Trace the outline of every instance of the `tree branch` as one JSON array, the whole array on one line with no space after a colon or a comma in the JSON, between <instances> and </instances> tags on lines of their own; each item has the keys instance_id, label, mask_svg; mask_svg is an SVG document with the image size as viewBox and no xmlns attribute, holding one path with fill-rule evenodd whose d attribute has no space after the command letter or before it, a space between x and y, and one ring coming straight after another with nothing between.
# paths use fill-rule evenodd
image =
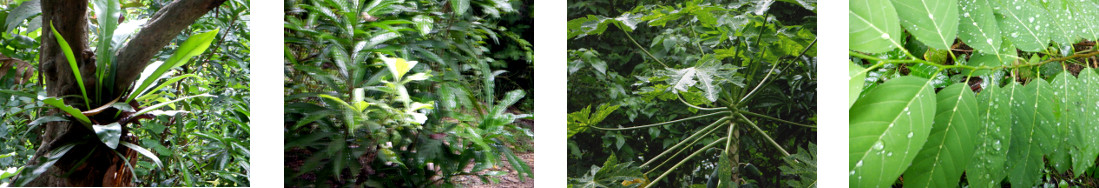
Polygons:
<instances>
[{"instance_id":1,"label":"tree branch","mask_svg":"<svg viewBox=\"0 0 1099 188\"><path fill-rule=\"evenodd\" d=\"M123 91L127 90L141 72L147 65L150 59L154 56L183 30L188 28L193 22L208 12L225 2L225 0L178 0L169 4L152 16L147 24L129 41L118 50L117 55L118 72L115 81L115 86L116 91Z\"/></svg>"}]
</instances>

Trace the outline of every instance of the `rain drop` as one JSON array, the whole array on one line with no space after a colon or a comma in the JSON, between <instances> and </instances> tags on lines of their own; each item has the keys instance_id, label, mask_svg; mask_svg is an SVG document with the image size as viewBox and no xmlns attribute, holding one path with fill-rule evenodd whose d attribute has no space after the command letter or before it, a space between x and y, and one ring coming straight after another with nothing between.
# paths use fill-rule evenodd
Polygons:
<instances>
[{"instance_id":1,"label":"rain drop","mask_svg":"<svg viewBox=\"0 0 1099 188\"><path fill-rule=\"evenodd\" d=\"M860 161L858 161L855 167L858 168L860 168L862 166L863 162L861 159ZM852 171L852 175L853 173L855 171Z\"/></svg>"},{"instance_id":2,"label":"rain drop","mask_svg":"<svg viewBox=\"0 0 1099 188\"><path fill-rule=\"evenodd\" d=\"M881 38L886 39L890 39L890 37L888 33L883 33L881 36Z\"/></svg>"},{"instance_id":3,"label":"rain drop","mask_svg":"<svg viewBox=\"0 0 1099 188\"><path fill-rule=\"evenodd\" d=\"M914 134L915 133L911 132L907 135L907 138L912 138Z\"/></svg>"},{"instance_id":4,"label":"rain drop","mask_svg":"<svg viewBox=\"0 0 1099 188\"><path fill-rule=\"evenodd\" d=\"M891 152L887 153L887 156L891 157L893 153L894 152Z\"/></svg>"},{"instance_id":5,"label":"rain drop","mask_svg":"<svg viewBox=\"0 0 1099 188\"><path fill-rule=\"evenodd\" d=\"M963 17L964 16L965 17L970 17L969 13L968 12L964 13Z\"/></svg>"},{"instance_id":6,"label":"rain drop","mask_svg":"<svg viewBox=\"0 0 1099 188\"><path fill-rule=\"evenodd\" d=\"M1034 22L1034 19L1036 18L1032 17L1030 19L1029 17L1029 22Z\"/></svg>"},{"instance_id":7,"label":"rain drop","mask_svg":"<svg viewBox=\"0 0 1099 188\"><path fill-rule=\"evenodd\" d=\"M851 172L850 170L850 175L854 175L855 173L855 172L853 169Z\"/></svg>"},{"instance_id":8,"label":"rain drop","mask_svg":"<svg viewBox=\"0 0 1099 188\"><path fill-rule=\"evenodd\" d=\"M873 147L874 150L882 150L884 149L884 145L882 141L879 141L875 142L875 143Z\"/></svg>"}]
</instances>

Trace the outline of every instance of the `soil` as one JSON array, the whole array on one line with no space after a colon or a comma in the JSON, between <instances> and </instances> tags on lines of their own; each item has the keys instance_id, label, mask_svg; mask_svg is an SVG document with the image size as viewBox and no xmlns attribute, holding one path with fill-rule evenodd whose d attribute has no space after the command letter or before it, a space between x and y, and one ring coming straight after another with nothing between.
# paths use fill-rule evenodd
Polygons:
<instances>
[{"instance_id":1,"label":"soil","mask_svg":"<svg viewBox=\"0 0 1099 188\"><path fill-rule=\"evenodd\" d=\"M496 177L499 181L495 183L482 181L480 178L472 176L465 176L455 177L452 182L461 186L461 187L478 188L517 188L534 187L534 179L529 177L524 178L525 181L520 181L518 172L512 168L509 162L507 162L505 157L501 156L499 157L506 160L500 160L500 169L491 169L482 171L476 173L482 175L490 170L500 170L509 172L504 176L498 176ZM534 153L533 151L525 153L516 153L517 158L518 157L529 166L532 174L534 170ZM466 166L465 170L472 170L473 164Z\"/></svg>"}]
</instances>

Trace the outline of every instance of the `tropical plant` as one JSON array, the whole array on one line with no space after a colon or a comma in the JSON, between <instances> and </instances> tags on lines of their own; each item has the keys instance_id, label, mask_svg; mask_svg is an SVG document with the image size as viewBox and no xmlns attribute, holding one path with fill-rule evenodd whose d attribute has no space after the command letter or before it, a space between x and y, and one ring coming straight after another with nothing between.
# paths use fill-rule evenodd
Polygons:
<instances>
[{"instance_id":1,"label":"tropical plant","mask_svg":"<svg viewBox=\"0 0 1099 188\"><path fill-rule=\"evenodd\" d=\"M515 154L533 135L529 129L516 125L532 115L513 112L514 105L524 109L523 99L531 100L530 70L532 55L529 33L531 17L530 1L368 1L305 0L287 2L285 23L286 33L286 151L286 186L343 186L398 187L451 185L458 176L476 176L490 182L507 173L496 165L504 161L523 178L534 176L529 167ZM500 98L495 94L507 92Z\"/></svg>"},{"instance_id":2,"label":"tropical plant","mask_svg":"<svg viewBox=\"0 0 1099 188\"><path fill-rule=\"evenodd\" d=\"M850 138L849 179L852 187L881 187L899 185L918 187L1001 187L1003 183L1016 187L1053 186L1096 186L1095 162L1099 153L1099 141L1093 135L1099 134L1099 126L1092 118L1099 110L1099 97L1094 92L1098 86L1095 41L1099 36L1099 26L1089 21L1099 15L1092 7L1099 7L1096 2L1071 0L1045 1L955 0L913 1L857 0L850 3Z\"/></svg>"},{"instance_id":3,"label":"tropical plant","mask_svg":"<svg viewBox=\"0 0 1099 188\"><path fill-rule=\"evenodd\" d=\"M245 57L231 60L245 62L216 68L247 69L247 46L217 47L219 53L203 53L219 34L218 25L239 25L234 30L241 31L240 22L220 20L208 25L197 34L175 35L197 20L219 20L202 16L209 10L227 4L219 13L247 16L247 1L197 1L181 2L137 1L126 3L114 0L99 0L89 5L87 1L22 1L7 14L5 35L21 35L42 36L33 43L41 45L41 50L26 50L26 46L3 51L5 55L38 65L37 75L25 72L35 67L16 64L16 82L30 86L3 90L5 97L19 100L31 107L0 114L3 119L16 123L10 127L20 131L22 137L43 133L39 138L12 139L23 143L3 143L8 146L38 149L30 160L22 161L11 184L17 186L80 186L195 185L202 180L213 180L207 185L247 185L248 155L247 78L213 77L215 71L195 71L187 67L215 67L212 63L224 61L229 57ZM163 146L200 138L212 141L200 141L171 148ZM241 112L212 118L214 109ZM184 180L178 180L164 172L183 171ZM211 170L193 179L187 170ZM17 150L8 156L21 158L30 154ZM153 19L162 16L179 17L170 21ZM206 58L200 63L190 64L192 57ZM93 23L94 34L87 34L88 23ZM170 43L177 44L162 53L160 49ZM184 117L207 121L175 121ZM94 9L90 22L83 13ZM94 51L86 45L90 39L95 45ZM199 162L211 159L221 159L215 163ZM222 38L241 35L222 33ZM220 92L217 96L206 94L211 91ZM137 158L138 154L146 157L148 161ZM161 157L172 157L163 163ZM182 67L183 73L175 74Z\"/></svg>"},{"instance_id":4,"label":"tropical plant","mask_svg":"<svg viewBox=\"0 0 1099 188\"><path fill-rule=\"evenodd\" d=\"M634 8L587 8L599 13L612 9L609 14L579 15L568 22L569 51L568 55L570 107L573 112L568 115L569 187L695 187L778 186L815 187L815 124L798 122L814 121L815 103L815 27L801 24L815 23L815 3L759 1L705 2L696 0L672 5L628 5ZM644 124L635 126L605 126L617 124ZM790 153L787 148L799 148L798 153ZM608 2L583 2L587 4L602 4ZM604 95L591 95L587 93L608 93Z\"/></svg>"}]
</instances>

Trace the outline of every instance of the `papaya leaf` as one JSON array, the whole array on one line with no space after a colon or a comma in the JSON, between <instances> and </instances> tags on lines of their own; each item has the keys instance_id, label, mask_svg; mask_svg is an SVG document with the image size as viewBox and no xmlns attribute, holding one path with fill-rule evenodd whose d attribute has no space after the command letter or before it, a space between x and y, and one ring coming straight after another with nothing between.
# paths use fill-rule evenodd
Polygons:
<instances>
[{"instance_id":1,"label":"papaya leaf","mask_svg":"<svg viewBox=\"0 0 1099 188\"><path fill-rule=\"evenodd\" d=\"M858 187L883 187L892 185L902 173L907 169L927 140L930 132L936 106L934 93L929 80L912 76L904 76L890 80L867 91L863 98L859 99L850 110L850 168L849 179L852 185Z\"/></svg>"}]
</instances>

